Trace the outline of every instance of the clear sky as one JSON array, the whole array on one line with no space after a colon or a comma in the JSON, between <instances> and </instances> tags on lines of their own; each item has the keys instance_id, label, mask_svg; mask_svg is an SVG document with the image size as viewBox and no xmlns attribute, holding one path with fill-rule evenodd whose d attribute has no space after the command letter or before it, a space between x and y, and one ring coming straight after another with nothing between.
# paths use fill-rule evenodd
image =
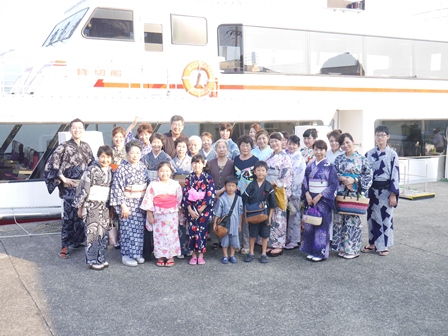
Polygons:
<instances>
[{"instance_id":1,"label":"clear sky","mask_svg":"<svg viewBox=\"0 0 448 336\"><path fill-rule=\"evenodd\" d=\"M7 50L24 48L24 46L37 47L42 44L64 11L70 7L74 0L0 0L0 53Z\"/></svg>"},{"instance_id":2,"label":"clear sky","mask_svg":"<svg viewBox=\"0 0 448 336\"><path fill-rule=\"evenodd\" d=\"M79 0L0 0L0 53L12 49L21 49L25 47L37 47L41 45L49 34L56 23L62 19L63 12ZM448 8L448 0L366 0L366 8L374 8L381 11L399 13L417 13L435 9ZM315 1L313 0L290 0L293 1ZM128 3L128 0L123 0L124 4ZM137 1L149 1L147 0L134 0Z\"/></svg>"}]
</instances>

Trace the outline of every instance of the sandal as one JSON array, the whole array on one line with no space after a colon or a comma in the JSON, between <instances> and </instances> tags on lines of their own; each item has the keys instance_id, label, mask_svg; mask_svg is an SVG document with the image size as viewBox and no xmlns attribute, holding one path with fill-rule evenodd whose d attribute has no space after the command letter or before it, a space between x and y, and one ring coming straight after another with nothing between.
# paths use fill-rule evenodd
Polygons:
<instances>
[{"instance_id":1,"label":"sandal","mask_svg":"<svg viewBox=\"0 0 448 336\"><path fill-rule=\"evenodd\" d=\"M167 267L172 267L175 263L173 259L171 259L167 261L165 265Z\"/></svg>"},{"instance_id":2,"label":"sandal","mask_svg":"<svg viewBox=\"0 0 448 336\"><path fill-rule=\"evenodd\" d=\"M162 267L165 266L165 261L162 259L158 259L160 260L157 260L156 264L158 267Z\"/></svg>"},{"instance_id":3,"label":"sandal","mask_svg":"<svg viewBox=\"0 0 448 336\"><path fill-rule=\"evenodd\" d=\"M381 256L386 256L390 253L389 252L388 250L383 250L385 251L380 251L378 254Z\"/></svg>"},{"instance_id":4,"label":"sandal","mask_svg":"<svg viewBox=\"0 0 448 336\"><path fill-rule=\"evenodd\" d=\"M361 252L366 253L370 253L375 251L375 247L373 247L373 248L368 245L364 246L362 249L361 247Z\"/></svg>"},{"instance_id":5,"label":"sandal","mask_svg":"<svg viewBox=\"0 0 448 336\"><path fill-rule=\"evenodd\" d=\"M283 253L283 249L274 249L269 252L267 252L267 255L271 257L277 257L282 255ZM274 251L279 251L277 252Z\"/></svg>"},{"instance_id":6,"label":"sandal","mask_svg":"<svg viewBox=\"0 0 448 336\"><path fill-rule=\"evenodd\" d=\"M63 259L66 259L70 258L70 255L68 251L67 247L63 247L65 248L62 248L60 254L59 252L59 257Z\"/></svg>"},{"instance_id":7,"label":"sandal","mask_svg":"<svg viewBox=\"0 0 448 336\"><path fill-rule=\"evenodd\" d=\"M219 244L217 243L213 243L212 246L213 250L218 250L219 246Z\"/></svg>"}]
</instances>

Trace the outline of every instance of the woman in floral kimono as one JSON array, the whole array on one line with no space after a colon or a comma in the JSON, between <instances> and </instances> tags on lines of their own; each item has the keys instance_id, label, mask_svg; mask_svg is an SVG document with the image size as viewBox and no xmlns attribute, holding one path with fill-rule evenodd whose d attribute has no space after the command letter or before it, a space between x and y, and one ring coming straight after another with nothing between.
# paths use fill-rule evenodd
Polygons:
<instances>
[{"instance_id":1,"label":"woman in floral kimono","mask_svg":"<svg viewBox=\"0 0 448 336\"><path fill-rule=\"evenodd\" d=\"M110 187L112 180L112 171L109 166L111 162L113 154L112 149L108 146L100 146L97 153L98 160L93 163L84 173L81 178L81 181L76 190L74 201L74 207L78 209L78 216L84 219L86 227L86 248L85 246L86 262L90 268L96 270L102 270L109 265L105 258L105 253L108 243L108 231L110 228L110 217L108 204L110 193Z\"/></svg>"},{"instance_id":2,"label":"woman in floral kimono","mask_svg":"<svg viewBox=\"0 0 448 336\"><path fill-rule=\"evenodd\" d=\"M143 255L143 244L144 230L146 219L146 212L140 206L145 193L148 181L147 171L144 165L140 160L141 156L141 142L137 140L133 140L126 144L127 160L122 161L114 175L111 191L111 200L110 205L115 207L115 211L120 217L120 236L122 263L128 266L136 266L145 262Z\"/></svg>"},{"instance_id":3,"label":"woman in floral kimono","mask_svg":"<svg viewBox=\"0 0 448 336\"><path fill-rule=\"evenodd\" d=\"M287 200L291 195L292 171L292 164L290 156L282 150L282 134L278 132L275 132L270 135L269 144L273 151L271 155L266 161L268 168L268 174L266 178L272 185L274 188L277 202L277 206L274 211L271 224L270 238L268 242L268 246L267 255L273 257L283 254L283 248L285 247L287 226L286 209Z\"/></svg>"},{"instance_id":4,"label":"woman in floral kimono","mask_svg":"<svg viewBox=\"0 0 448 336\"><path fill-rule=\"evenodd\" d=\"M372 184L373 173L368 160L354 149L354 141L352 136L348 133L342 133L339 139L340 144L345 153L336 157L335 164L338 174L338 178L340 182L339 187L338 194L342 195L348 188L350 196L355 196L359 193L363 198ZM334 218L334 224L332 245L332 249L339 252L338 256L348 259L358 258L362 241L362 222L359 215L354 215L336 214Z\"/></svg>"},{"instance_id":5,"label":"woman in floral kimono","mask_svg":"<svg viewBox=\"0 0 448 336\"><path fill-rule=\"evenodd\" d=\"M301 148L300 151L307 165L314 161L314 147L313 147L318 135L317 130L313 128L314 129L308 129L303 133L303 137L304 143L306 147Z\"/></svg>"},{"instance_id":6,"label":"woman in floral kimono","mask_svg":"<svg viewBox=\"0 0 448 336\"><path fill-rule=\"evenodd\" d=\"M170 267L174 265L174 256L178 256L181 252L178 233L179 215L182 196L182 191L179 182L172 180L171 177L173 173L172 167L169 162L161 162L158 166L158 180L151 182L147 190L141 206L142 209L147 210L147 216L149 224L154 233L154 254L157 260L156 265L160 267L165 266Z\"/></svg>"},{"instance_id":7,"label":"woman in floral kimono","mask_svg":"<svg viewBox=\"0 0 448 336\"><path fill-rule=\"evenodd\" d=\"M215 189L213 179L209 173L208 166L206 168L205 160L203 156L199 154L192 157L192 166L193 172L186 178L183 190L183 195L182 206L184 210L189 228L189 247L192 254L189 264L194 265L198 264L201 265L205 264L204 255L206 251L207 235L209 219L213 214L213 209L215 194Z\"/></svg>"},{"instance_id":8,"label":"woman in floral kimono","mask_svg":"<svg viewBox=\"0 0 448 336\"><path fill-rule=\"evenodd\" d=\"M300 250L308 254L307 259L314 262L318 262L328 258L330 250L330 233L329 231L333 213L335 196L338 186L338 179L335 166L325 159L327 148L327 144L322 140L317 140L314 144L314 154L315 160L306 167L305 176L303 183L303 192L308 206L313 207L319 212L322 218L322 223L318 226L305 223Z\"/></svg>"},{"instance_id":9,"label":"woman in floral kimono","mask_svg":"<svg viewBox=\"0 0 448 336\"><path fill-rule=\"evenodd\" d=\"M302 186L306 165L302 156L299 150L300 146L300 138L296 135L291 135L288 141L288 154L291 158L292 166L291 193L288 202L289 213L288 224L285 249L293 249L299 246L301 239L301 204Z\"/></svg>"}]
</instances>

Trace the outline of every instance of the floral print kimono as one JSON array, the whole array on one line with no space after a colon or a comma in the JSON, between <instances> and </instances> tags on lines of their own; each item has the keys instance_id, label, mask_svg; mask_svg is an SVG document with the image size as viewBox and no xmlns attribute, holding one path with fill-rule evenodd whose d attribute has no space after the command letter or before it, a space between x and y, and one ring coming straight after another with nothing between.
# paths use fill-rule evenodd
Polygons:
<instances>
[{"instance_id":1,"label":"floral print kimono","mask_svg":"<svg viewBox=\"0 0 448 336\"><path fill-rule=\"evenodd\" d=\"M304 231L302 235L302 242L300 250L313 256L324 259L329 258L330 246L330 226L332 218L332 210L335 206L334 201L339 184L335 166L325 159L319 162L313 161L306 167L305 176L303 183L303 187L302 196L308 191L313 199L320 193L322 197L315 207L322 216L322 223L318 226L308 224L304 223Z\"/></svg>"},{"instance_id":2,"label":"floral print kimono","mask_svg":"<svg viewBox=\"0 0 448 336\"><path fill-rule=\"evenodd\" d=\"M157 259L162 258L170 259L181 254L178 232L178 228L179 218L178 214L182 198L182 192L179 182L171 180L164 182L159 180L151 182L147 190L144 198L140 207L145 210L153 211L154 221L152 229L154 242L154 254Z\"/></svg>"},{"instance_id":3,"label":"floral print kimono","mask_svg":"<svg viewBox=\"0 0 448 336\"><path fill-rule=\"evenodd\" d=\"M210 174L202 172L199 177L193 172L186 178L183 190L182 208L183 207L189 229L189 248L191 252L196 250L200 253L205 253L206 251L207 234L209 219L213 215L213 211L215 192L214 181ZM188 205L196 212L202 205L206 205L206 207L200 216L196 219L192 219L188 210Z\"/></svg>"},{"instance_id":4,"label":"floral print kimono","mask_svg":"<svg viewBox=\"0 0 448 336\"><path fill-rule=\"evenodd\" d=\"M276 154L272 152L271 156L266 161L268 168L268 174L266 178L270 183L280 188L285 188L287 200L291 197L292 171L292 164L290 156L283 151ZM274 210L274 213L272 218L270 236L268 243L268 247L276 249L280 249L284 248L286 241L287 220L286 215L286 211L277 206Z\"/></svg>"},{"instance_id":5,"label":"floral print kimono","mask_svg":"<svg viewBox=\"0 0 448 336\"><path fill-rule=\"evenodd\" d=\"M336 214L334 218L333 238L332 243L332 249L342 254L353 255L358 255L360 251L362 240L362 222L359 215L347 215ZM349 176L359 180L360 188L359 192L366 194L372 183L373 173L367 158L355 151L349 158L344 154L336 157L335 164L338 176ZM339 187L338 194L342 195L345 190L344 184L340 182ZM354 190L349 193L350 196L356 196L358 192L358 186L354 185Z\"/></svg>"},{"instance_id":6,"label":"floral print kimono","mask_svg":"<svg viewBox=\"0 0 448 336\"><path fill-rule=\"evenodd\" d=\"M303 158L307 166L309 164L315 160L314 152L313 148L310 149L306 147L304 147L300 149L300 152Z\"/></svg>"},{"instance_id":7,"label":"floral print kimono","mask_svg":"<svg viewBox=\"0 0 448 336\"><path fill-rule=\"evenodd\" d=\"M301 240L301 207L302 185L304 177L306 166L305 162L300 152L296 150L296 152L292 154L287 154L290 156L292 164L291 194L289 198L289 201L296 210L295 214L289 214L288 223L287 234L286 239L287 243L298 244Z\"/></svg>"}]
</instances>

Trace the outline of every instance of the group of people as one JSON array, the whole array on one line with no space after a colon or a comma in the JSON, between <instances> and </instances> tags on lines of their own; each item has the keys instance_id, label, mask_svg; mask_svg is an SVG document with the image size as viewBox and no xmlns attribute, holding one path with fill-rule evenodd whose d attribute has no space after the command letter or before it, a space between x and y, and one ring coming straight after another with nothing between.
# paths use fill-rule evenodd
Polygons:
<instances>
[{"instance_id":1,"label":"group of people","mask_svg":"<svg viewBox=\"0 0 448 336\"><path fill-rule=\"evenodd\" d=\"M260 263L268 263L268 257L277 257L283 254L283 250L299 248L308 255L307 259L317 262L328 258L330 249L337 251L339 256L348 259L356 258L360 252L377 252L381 255L387 255L393 243L393 208L397 206L399 175L397 154L387 146L389 131L385 125L375 128L376 147L363 156L354 150L354 138L349 134L335 130L327 134L331 148L328 152L326 141L317 140L317 131L309 128L303 135L305 147L301 148L300 137L283 132L268 132L256 123L250 126L248 135L241 135L235 143L232 139L233 126L227 122L219 126L220 139L214 141L212 134L207 132L189 137L183 134L184 120L182 116L176 115L171 118L170 132L163 134L154 132L150 124L143 123L138 126L136 138L132 132L138 123L137 117L129 128L115 127L112 132L113 146L100 146L95 160L90 146L81 140L85 128L82 120L76 119L70 123L71 139L59 145L47 162L44 174L50 194L57 187L65 205L61 233L62 246L59 257L70 258L69 248L85 247L86 262L92 270L101 270L109 266L106 257L109 231L115 217L119 225L119 246L123 264L134 267L155 255L157 267L172 267L176 259L188 256L190 265L204 265L208 243L214 249L222 248L222 264L237 263L236 253L241 252L246 263L255 260L255 243L261 245ZM336 212L335 197L339 194L369 196L370 202L367 216L369 228L369 244L361 248L361 217L353 215L341 215ZM301 218L311 210L322 216L322 224L317 226L304 223ZM226 234L220 238L216 234L220 225L225 225Z\"/></svg>"}]
</instances>

